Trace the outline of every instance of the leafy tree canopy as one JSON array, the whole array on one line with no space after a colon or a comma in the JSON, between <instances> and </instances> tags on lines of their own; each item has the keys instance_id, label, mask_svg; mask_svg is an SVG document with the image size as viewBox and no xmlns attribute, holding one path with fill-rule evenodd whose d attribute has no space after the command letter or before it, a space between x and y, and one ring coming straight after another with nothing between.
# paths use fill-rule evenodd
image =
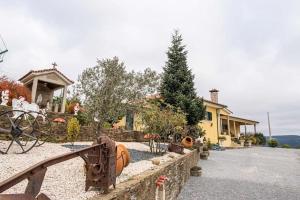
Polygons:
<instances>
[{"instance_id":1,"label":"leafy tree canopy","mask_svg":"<svg viewBox=\"0 0 300 200\"><path fill-rule=\"evenodd\" d=\"M146 95L156 92L159 84L160 75L148 68L143 73L137 73L133 71L129 72L126 71L124 63L119 61L119 60L116 56L112 59L97 60L97 66L85 69L78 79L77 93L83 94L83 100L85 112L87 112L90 120L96 119L96 122L98 130L102 128L105 122L113 123L117 122L119 118L125 114L126 110L133 107L133 101L134 102L142 98Z\"/></svg>"}]
</instances>

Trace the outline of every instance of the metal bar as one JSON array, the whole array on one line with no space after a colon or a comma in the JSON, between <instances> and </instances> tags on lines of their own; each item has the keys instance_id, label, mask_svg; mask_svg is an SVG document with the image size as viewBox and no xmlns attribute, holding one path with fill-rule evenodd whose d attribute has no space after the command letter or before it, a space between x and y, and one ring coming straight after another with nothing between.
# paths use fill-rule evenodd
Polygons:
<instances>
[{"instance_id":1,"label":"metal bar","mask_svg":"<svg viewBox=\"0 0 300 200\"><path fill-rule=\"evenodd\" d=\"M0 55L5 53L9 51L7 49L1 52L0 51Z\"/></svg>"},{"instance_id":2,"label":"metal bar","mask_svg":"<svg viewBox=\"0 0 300 200\"><path fill-rule=\"evenodd\" d=\"M103 145L102 144L99 144L89 147L73 152L60 155L53 158L47 159L38 163L19 173L15 175L0 183L0 193L1 193L6 190L22 181L44 169L48 167L67 160L77 157L81 157L83 154L87 153L92 150L96 150L94 149L99 148Z\"/></svg>"}]
</instances>

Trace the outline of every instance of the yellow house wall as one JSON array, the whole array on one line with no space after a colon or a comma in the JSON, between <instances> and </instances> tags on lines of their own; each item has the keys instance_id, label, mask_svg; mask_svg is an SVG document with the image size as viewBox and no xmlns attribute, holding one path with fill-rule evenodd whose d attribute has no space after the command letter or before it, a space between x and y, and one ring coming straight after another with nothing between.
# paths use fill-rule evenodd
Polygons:
<instances>
[{"instance_id":1,"label":"yellow house wall","mask_svg":"<svg viewBox=\"0 0 300 200\"><path fill-rule=\"evenodd\" d=\"M142 118L138 115L140 114L135 113L134 115L133 128L134 131L143 131L143 127L141 119ZM121 127L125 128L126 126L126 116L124 116L121 120L114 124L114 127Z\"/></svg>"},{"instance_id":2,"label":"yellow house wall","mask_svg":"<svg viewBox=\"0 0 300 200\"><path fill-rule=\"evenodd\" d=\"M139 114L135 113L134 116L134 123L133 127L134 131L143 131L144 125L142 124L142 120Z\"/></svg>"},{"instance_id":3,"label":"yellow house wall","mask_svg":"<svg viewBox=\"0 0 300 200\"><path fill-rule=\"evenodd\" d=\"M124 116L123 118L116 123L115 122L114 127L125 127L126 123L126 117Z\"/></svg>"},{"instance_id":4,"label":"yellow house wall","mask_svg":"<svg viewBox=\"0 0 300 200\"><path fill-rule=\"evenodd\" d=\"M212 121L204 120L199 123L200 127L205 130L206 134L205 133L205 138L209 139L211 143L218 143L218 139L217 118L217 109L212 107L207 106L205 110L212 113Z\"/></svg>"}]
</instances>

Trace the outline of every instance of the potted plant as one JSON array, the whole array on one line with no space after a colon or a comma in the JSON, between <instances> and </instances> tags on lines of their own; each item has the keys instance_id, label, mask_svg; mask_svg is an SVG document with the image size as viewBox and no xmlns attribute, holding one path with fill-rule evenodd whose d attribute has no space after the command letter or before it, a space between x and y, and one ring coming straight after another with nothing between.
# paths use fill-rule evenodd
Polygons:
<instances>
[{"instance_id":1,"label":"potted plant","mask_svg":"<svg viewBox=\"0 0 300 200\"><path fill-rule=\"evenodd\" d=\"M239 139L239 141L242 147L244 147L245 142L245 138L242 134Z\"/></svg>"},{"instance_id":2,"label":"potted plant","mask_svg":"<svg viewBox=\"0 0 300 200\"><path fill-rule=\"evenodd\" d=\"M252 145L252 137L249 135L245 137L245 144L247 147L251 147Z\"/></svg>"},{"instance_id":3,"label":"potted plant","mask_svg":"<svg viewBox=\"0 0 300 200\"><path fill-rule=\"evenodd\" d=\"M220 146L223 146L223 142L227 139L226 138L225 136L220 136L218 137L220 144Z\"/></svg>"},{"instance_id":4,"label":"potted plant","mask_svg":"<svg viewBox=\"0 0 300 200\"><path fill-rule=\"evenodd\" d=\"M54 112L58 112L59 108L59 106L62 102L62 97L56 97L58 96L54 97L53 97L54 111Z\"/></svg>"}]
</instances>

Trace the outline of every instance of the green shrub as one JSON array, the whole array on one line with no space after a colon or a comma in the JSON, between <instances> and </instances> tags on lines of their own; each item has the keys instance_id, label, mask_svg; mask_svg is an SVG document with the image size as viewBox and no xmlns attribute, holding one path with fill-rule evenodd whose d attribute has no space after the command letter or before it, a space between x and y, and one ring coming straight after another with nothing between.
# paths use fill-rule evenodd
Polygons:
<instances>
[{"instance_id":1,"label":"green shrub","mask_svg":"<svg viewBox=\"0 0 300 200\"><path fill-rule=\"evenodd\" d=\"M89 121L88 116L86 112L79 111L77 115L73 117L76 117L79 122L79 123L81 126L88 125L89 123Z\"/></svg>"},{"instance_id":2,"label":"green shrub","mask_svg":"<svg viewBox=\"0 0 300 200\"><path fill-rule=\"evenodd\" d=\"M261 133L256 133L257 134L254 134L255 139L256 137L256 143L254 144L259 145L265 145L266 143L266 137Z\"/></svg>"},{"instance_id":3,"label":"green shrub","mask_svg":"<svg viewBox=\"0 0 300 200\"><path fill-rule=\"evenodd\" d=\"M285 148L291 148L291 146L287 144L284 144L280 147Z\"/></svg>"},{"instance_id":4,"label":"green shrub","mask_svg":"<svg viewBox=\"0 0 300 200\"><path fill-rule=\"evenodd\" d=\"M210 139L207 143L208 150L209 149L213 149L211 148L217 144L215 144L210 142Z\"/></svg>"},{"instance_id":5,"label":"green shrub","mask_svg":"<svg viewBox=\"0 0 300 200\"><path fill-rule=\"evenodd\" d=\"M104 130L105 129L109 129L113 127L112 126L109 122L104 122L103 125Z\"/></svg>"},{"instance_id":6,"label":"green shrub","mask_svg":"<svg viewBox=\"0 0 300 200\"><path fill-rule=\"evenodd\" d=\"M74 117L72 118L68 121L67 128L67 136L68 142L69 140L72 144L73 146L74 141L76 141L79 135L80 131L80 125L78 120L76 120L78 119Z\"/></svg>"},{"instance_id":7,"label":"green shrub","mask_svg":"<svg viewBox=\"0 0 300 200\"><path fill-rule=\"evenodd\" d=\"M187 126L186 131L187 131L187 135L193 138L193 139L197 139L199 137L203 137L205 134L205 130L203 130L200 126L196 125L190 125L192 126Z\"/></svg>"},{"instance_id":8,"label":"green shrub","mask_svg":"<svg viewBox=\"0 0 300 200\"><path fill-rule=\"evenodd\" d=\"M278 141L276 139L272 139L268 141L268 145L269 147L273 147L273 148L278 146Z\"/></svg>"}]
</instances>

